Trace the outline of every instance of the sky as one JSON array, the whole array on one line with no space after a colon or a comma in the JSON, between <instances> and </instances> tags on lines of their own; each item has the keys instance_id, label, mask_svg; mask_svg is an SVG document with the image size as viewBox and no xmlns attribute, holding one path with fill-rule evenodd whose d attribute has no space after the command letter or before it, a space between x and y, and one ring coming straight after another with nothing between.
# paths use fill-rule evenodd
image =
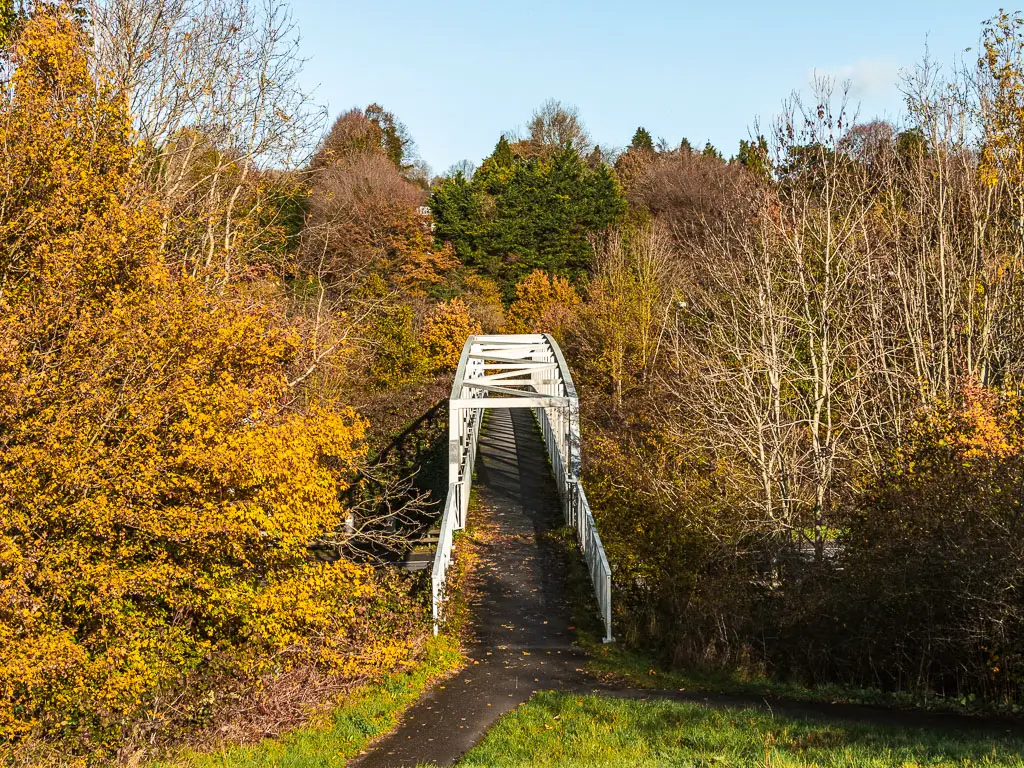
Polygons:
<instances>
[{"instance_id":1,"label":"sky","mask_svg":"<svg viewBox=\"0 0 1024 768\"><path fill-rule=\"evenodd\" d=\"M291 0L306 60L302 80L332 117L352 107L379 102L407 126L422 156L438 174L463 158L477 163L490 153L501 134L523 127L537 107L551 97L577 107L594 141L604 147L625 147L639 125L676 146L684 136L697 148L709 140L729 158L758 121L767 128L793 90L806 90L815 72L850 82L861 120L898 117L901 112L900 71L919 63L927 48L932 59L944 64L975 55L982 23L1008 2L921 0L834 2L716 0L657 2L653 0L537 2L365 0Z\"/></svg>"}]
</instances>

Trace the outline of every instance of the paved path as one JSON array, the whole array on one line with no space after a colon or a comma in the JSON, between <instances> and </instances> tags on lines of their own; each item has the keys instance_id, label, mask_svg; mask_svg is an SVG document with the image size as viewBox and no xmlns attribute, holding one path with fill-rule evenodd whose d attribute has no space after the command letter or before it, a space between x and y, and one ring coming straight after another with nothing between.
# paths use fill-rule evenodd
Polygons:
<instances>
[{"instance_id":1,"label":"paved path","mask_svg":"<svg viewBox=\"0 0 1024 768\"><path fill-rule=\"evenodd\" d=\"M398 768L420 764L450 765L477 742L498 716L528 699L536 690L577 688L587 682L581 669L586 655L574 648L564 560L556 546L540 535L561 525L558 500L541 438L529 410L491 410L480 439L474 487L476 493L470 515L494 528L496 534L481 546L481 558L477 568L481 601L475 608L475 641L469 649L470 664L459 674L433 689L409 710L398 730L375 745L369 753L354 763L361 768Z\"/></svg>"},{"instance_id":2,"label":"paved path","mask_svg":"<svg viewBox=\"0 0 1024 768\"><path fill-rule=\"evenodd\" d=\"M556 494L541 440L530 412L523 410L492 410L478 448L476 495L470 515L496 533L483 545L478 569L480 602L474 607L475 641L469 649L470 664L460 673L427 693L411 708L397 730L372 746L370 751L353 763L360 768L400 768L422 764L448 766L475 745L498 717L531 697L535 691L552 689L639 699L668 699L693 702L712 707L755 707L794 717L949 730L1020 731L1020 721L991 720L851 705L800 702L752 696L737 696L695 691L661 691L603 685L582 671L587 656L572 644L564 555L540 534L562 524Z\"/></svg>"}]
</instances>

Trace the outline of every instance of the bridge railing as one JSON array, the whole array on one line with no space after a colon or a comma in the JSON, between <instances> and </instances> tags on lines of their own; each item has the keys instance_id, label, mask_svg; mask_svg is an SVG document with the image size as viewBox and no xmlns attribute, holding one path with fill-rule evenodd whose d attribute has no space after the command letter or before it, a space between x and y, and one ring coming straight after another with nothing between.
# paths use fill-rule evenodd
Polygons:
<instances>
[{"instance_id":1,"label":"bridge railing","mask_svg":"<svg viewBox=\"0 0 1024 768\"><path fill-rule=\"evenodd\" d=\"M469 506L479 433L482 425L483 408L455 408L449 407L449 480L448 491L442 516L432 572L432 610L435 635L442 617L447 571L452 562L454 532L464 528ZM460 363L460 374L468 368L469 376L475 376L479 366L469 360L464 368ZM478 399L482 397L482 393L470 395Z\"/></svg>"},{"instance_id":2,"label":"bridge railing","mask_svg":"<svg viewBox=\"0 0 1024 768\"><path fill-rule=\"evenodd\" d=\"M452 561L454 532L464 527L469 504L477 447L484 409L498 407L525 407L533 410L543 433L566 522L574 529L577 543L586 562L605 628L605 642L611 642L611 571L580 477L580 439L578 398L569 370L556 342L547 334L531 335L475 336L469 338L463 350L449 403L449 485L432 575L433 613L435 634L443 615L447 571Z\"/></svg>"},{"instance_id":3,"label":"bridge railing","mask_svg":"<svg viewBox=\"0 0 1024 768\"><path fill-rule=\"evenodd\" d=\"M566 521L575 531L577 544L586 563L605 630L604 642L612 642L611 617L611 569L580 478L581 463L578 397L568 369L557 343L550 339L550 361L557 363L560 377L537 382L546 393L556 398L565 398L567 405L560 407L536 408L535 413L542 430Z\"/></svg>"}]
</instances>

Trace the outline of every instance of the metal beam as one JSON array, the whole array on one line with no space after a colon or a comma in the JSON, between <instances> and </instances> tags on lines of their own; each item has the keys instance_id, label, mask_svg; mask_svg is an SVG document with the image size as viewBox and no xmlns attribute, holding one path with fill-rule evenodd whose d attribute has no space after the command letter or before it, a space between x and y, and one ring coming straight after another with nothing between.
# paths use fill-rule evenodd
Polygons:
<instances>
[{"instance_id":1,"label":"metal beam","mask_svg":"<svg viewBox=\"0 0 1024 768\"><path fill-rule=\"evenodd\" d=\"M568 399L563 397L548 397L531 396L527 397L470 398L450 399L450 408L545 408L568 407L569 403Z\"/></svg>"},{"instance_id":2,"label":"metal beam","mask_svg":"<svg viewBox=\"0 0 1024 768\"><path fill-rule=\"evenodd\" d=\"M525 396L549 398L553 396L538 392L534 389L528 390L518 390L508 387L490 384L479 379L466 381L464 387L470 387L483 390L489 392L495 392L501 394L516 396ZM532 387L532 380L530 384Z\"/></svg>"}]
</instances>

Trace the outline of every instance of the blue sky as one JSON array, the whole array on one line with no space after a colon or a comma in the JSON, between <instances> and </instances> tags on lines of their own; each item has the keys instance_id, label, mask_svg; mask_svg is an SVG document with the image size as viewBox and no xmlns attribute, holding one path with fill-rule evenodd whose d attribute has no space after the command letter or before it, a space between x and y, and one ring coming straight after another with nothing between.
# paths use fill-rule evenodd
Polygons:
<instances>
[{"instance_id":1,"label":"blue sky","mask_svg":"<svg viewBox=\"0 0 1024 768\"><path fill-rule=\"evenodd\" d=\"M384 1L293 0L293 11L300 28L306 64L303 79L333 116L348 108L379 101L407 125L423 158L439 173L463 157L477 162L491 151L499 135L524 124L534 109L549 97L577 106L594 140L605 146L625 146L639 124L676 145L683 136L699 147L708 139L729 157L758 117L767 126L789 92L806 87L813 71L851 79L862 118L898 116L903 101L898 89L899 70L920 60L927 44L934 59L949 64L977 43L982 22L1008 3L927 1L789 2L785 0L674 2L596 2Z\"/></svg>"}]
</instances>

